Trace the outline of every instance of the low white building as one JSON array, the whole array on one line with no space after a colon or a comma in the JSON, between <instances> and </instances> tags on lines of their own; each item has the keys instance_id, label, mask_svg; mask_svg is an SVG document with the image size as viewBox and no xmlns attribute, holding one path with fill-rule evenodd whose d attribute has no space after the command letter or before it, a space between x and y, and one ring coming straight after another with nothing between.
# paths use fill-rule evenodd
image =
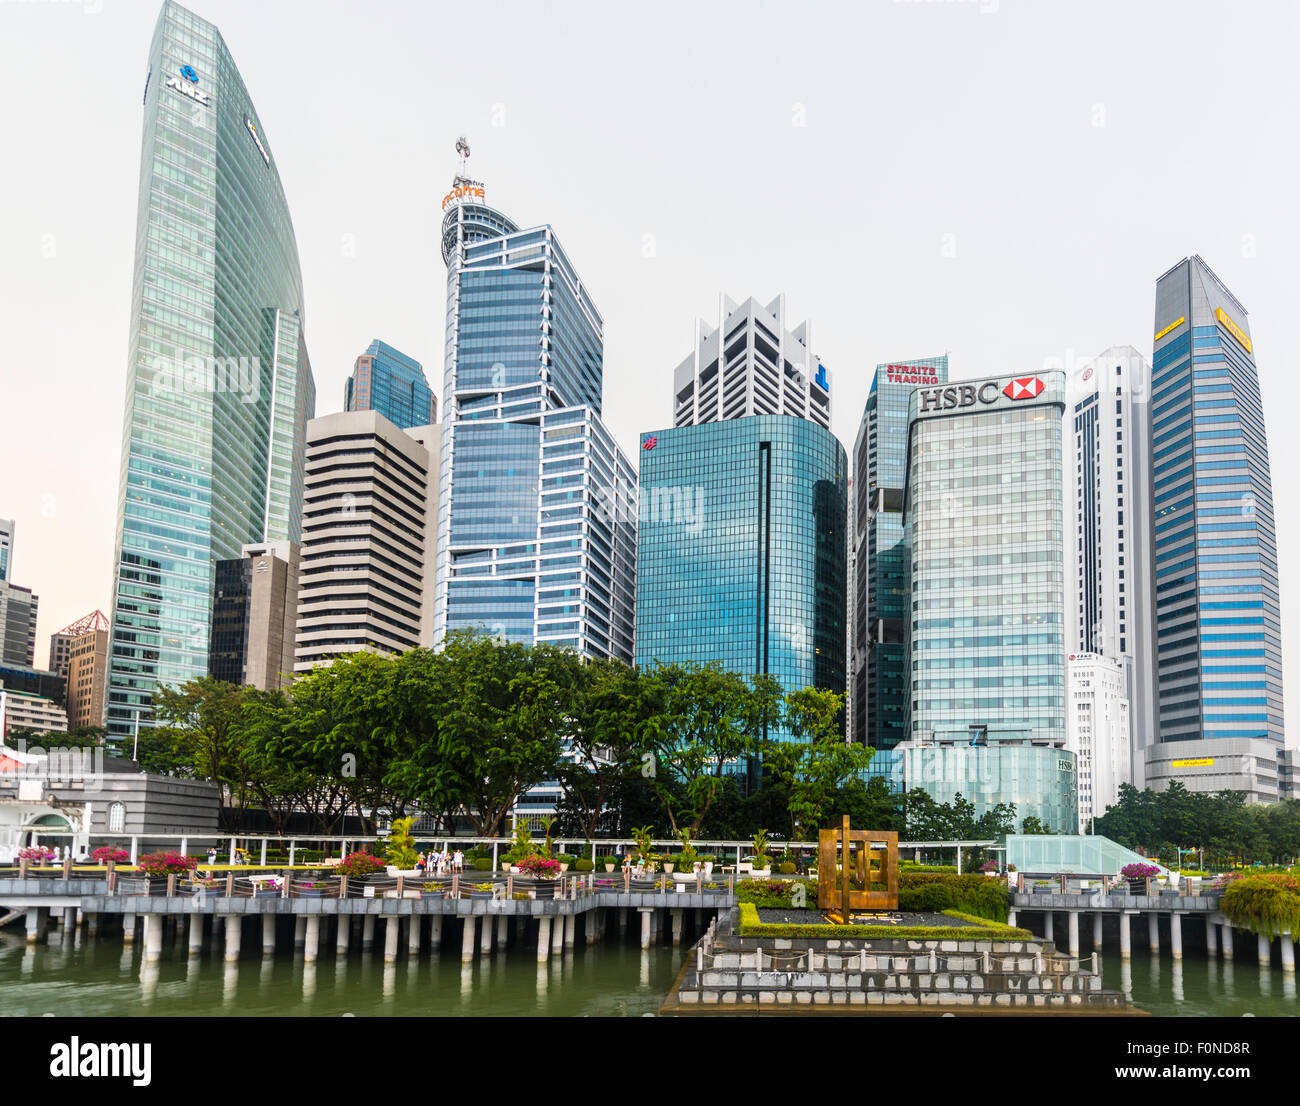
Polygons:
<instances>
[{"instance_id":1,"label":"low white building","mask_svg":"<svg viewBox=\"0 0 1300 1106\"><path fill-rule=\"evenodd\" d=\"M1087 832L1090 820L1105 813L1107 806L1117 804L1121 784L1132 781L1130 745L1131 733L1126 670L1120 662L1095 653L1075 653L1067 655L1066 747L1075 753L1078 775L1079 831Z\"/></svg>"}]
</instances>

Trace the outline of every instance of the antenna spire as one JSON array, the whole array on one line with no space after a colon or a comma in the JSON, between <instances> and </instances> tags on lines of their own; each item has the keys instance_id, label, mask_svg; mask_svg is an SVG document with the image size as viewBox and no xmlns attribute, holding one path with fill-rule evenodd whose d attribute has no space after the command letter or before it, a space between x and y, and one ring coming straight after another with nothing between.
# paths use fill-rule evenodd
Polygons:
<instances>
[{"instance_id":1,"label":"antenna spire","mask_svg":"<svg viewBox=\"0 0 1300 1106\"><path fill-rule=\"evenodd\" d=\"M460 158L460 166L459 175L462 177L466 176L467 168L467 160L470 155L470 148L466 136L462 135L458 137L455 148Z\"/></svg>"}]
</instances>

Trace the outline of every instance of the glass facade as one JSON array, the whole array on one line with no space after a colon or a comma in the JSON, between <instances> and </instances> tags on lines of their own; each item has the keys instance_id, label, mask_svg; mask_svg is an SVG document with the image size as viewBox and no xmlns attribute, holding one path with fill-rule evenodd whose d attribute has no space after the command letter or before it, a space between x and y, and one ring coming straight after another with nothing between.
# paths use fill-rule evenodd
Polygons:
<instances>
[{"instance_id":1,"label":"glass facade","mask_svg":"<svg viewBox=\"0 0 1300 1106\"><path fill-rule=\"evenodd\" d=\"M905 626L911 682L908 723L909 737L921 740L936 731L988 725L1013 726L1032 731L1036 738L1059 744L1065 741L1063 622L1062 416L1064 411L1064 374L1058 373L916 391L910 401L909 458L904 509L904 537L909 561L910 617Z\"/></svg>"},{"instance_id":2,"label":"glass facade","mask_svg":"<svg viewBox=\"0 0 1300 1106\"><path fill-rule=\"evenodd\" d=\"M771 673L787 691L813 686L844 691L845 661L847 460L844 449L829 431L803 417L761 415L660 431L642 436L637 616L637 664L718 662L737 673Z\"/></svg>"},{"instance_id":3,"label":"glass facade","mask_svg":"<svg viewBox=\"0 0 1300 1106\"><path fill-rule=\"evenodd\" d=\"M1157 281L1151 407L1151 423L1159 740L1163 742L1256 738L1283 743L1283 708L1279 594L1274 507L1261 394L1246 310L1200 258L1191 256L1167 272Z\"/></svg>"},{"instance_id":4,"label":"glass facade","mask_svg":"<svg viewBox=\"0 0 1300 1106\"><path fill-rule=\"evenodd\" d=\"M636 473L600 420L604 323L549 225L520 231L510 219L479 203L452 204L444 219L443 255L448 265L446 349L437 567L433 628L435 645L450 630L475 627L526 644L543 641L571 647L584 654L632 660L635 628Z\"/></svg>"},{"instance_id":5,"label":"glass facade","mask_svg":"<svg viewBox=\"0 0 1300 1106\"><path fill-rule=\"evenodd\" d=\"M107 722L112 740L128 736L138 711L147 724L154 687L204 675L208 670L215 563L237 557L247 541L300 539L304 428L315 407L315 389L302 331L302 288L295 239L274 159L247 90L216 27L170 1L162 7L151 44L146 85L130 339L120 475Z\"/></svg>"},{"instance_id":6,"label":"glass facade","mask_svg":"<svg viewBox=\"0 0 1300 1106\"><path fill-rule=\"evenodd\" d=\"M977 818L1000 803L1013 804L1017 828L1030 816L1037 817L1051 833L1075 834L1078 829L1075 754L1065 749L1034 744L1025 733L1023 741L995 741L991 735L986 745L973 745L966 741L905 746L898 751L903 758L906 787L922 787L937 803L954 803L959 794L974 804Z\"/></svg>"},{"instance_id":7,"label":"glass facade","mask_svg":"<svg viewBox=\"0 0 1300 1106\"><path fill-rule=\"evenodd\" d=\"M430 425L436 422L436 399L425 377L421 364L376 338L357 360L354 371L345 384L345 411L375 410L401 429Z\"/></svg>"},{"instance_id":8,"label":"glass facade","mask_svg":"<svg viewBox=\"0 0 1300 1106\"><path fill-rule=\"evenodd\" d=\"M852 657L853 741L889 750L907 737L905 722L908 679L905 664L903 623L907 615L908 579L901 510L907 459L908 405L913 389L948 382L948 358L943 356L877 365L855 445L853 495L855 564Z\"/></svg>"}]
</instances>

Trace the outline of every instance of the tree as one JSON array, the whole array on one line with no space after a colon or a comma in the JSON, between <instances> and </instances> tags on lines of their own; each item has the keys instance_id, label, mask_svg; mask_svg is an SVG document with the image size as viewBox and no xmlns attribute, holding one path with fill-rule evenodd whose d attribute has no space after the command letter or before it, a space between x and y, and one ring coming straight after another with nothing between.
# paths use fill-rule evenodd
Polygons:
<instances>
[{"instance_id":1,"label":"tree","mask_svg":"<svg viewBox=\"0 0 1300 1106\"><path fill-rule=\"evenodd\" d=\"M1047 827L1039 818L1033 815L1027 815L1021 824L1020 833L1026 835L1048 835L1052 832Z\"/></svg>"},{"instance_id":2,"label":"tree","mask_svg":"<svg viewBox=\"0 0 1300 1106\"><path fill-rule=\"evenodd\" d=\"M243 807L246 796L247 767L240 756L243 688L203 675L175 688L160 684L153 697L155 719L154 736L169 746L179 773L219 784L228 802L220 807L220 820L223 829L231 833L237 828L234 807Z\"/></svg>"},{"instance_id":3,"label":"tree","mask_svg":"<svg viewBox=\"0 0 1300 1106\"><path fill-rule=\"evenodd\" d=\"M874 752L871 748L846 743L841 730L842 696L829 690L808 687L788 694L782 699L784 728L791 738L770 740L763 743L763 762L770 782L774 783L785 795L785 812L791 840L815 835L827 817L833 798L840 787L867 767Z\"/></svg>"}]
</instances>

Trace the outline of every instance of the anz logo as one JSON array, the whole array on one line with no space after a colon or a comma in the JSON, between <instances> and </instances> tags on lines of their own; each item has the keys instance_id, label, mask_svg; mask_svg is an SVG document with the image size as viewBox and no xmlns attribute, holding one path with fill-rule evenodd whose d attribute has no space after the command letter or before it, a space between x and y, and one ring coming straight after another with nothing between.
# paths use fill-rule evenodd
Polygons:
<instances>
[{"instance_id":1,"label":"anz logo","mask_svg":"<svg viewBox=\"0 0 1300 1106\"><path fill-rule=\"evenodd\" d=\"M178 76L170 76L166 82L166 87L176 90L196 103L203 106L209 106L210 102L207 94L198 88L199 80L198 74L192 66L188 64L180 67Z\"/></svg>"}]
</instances>

